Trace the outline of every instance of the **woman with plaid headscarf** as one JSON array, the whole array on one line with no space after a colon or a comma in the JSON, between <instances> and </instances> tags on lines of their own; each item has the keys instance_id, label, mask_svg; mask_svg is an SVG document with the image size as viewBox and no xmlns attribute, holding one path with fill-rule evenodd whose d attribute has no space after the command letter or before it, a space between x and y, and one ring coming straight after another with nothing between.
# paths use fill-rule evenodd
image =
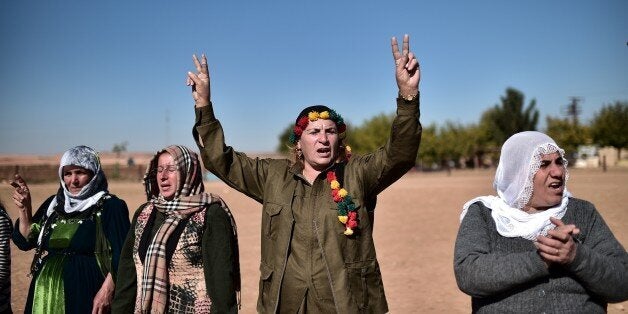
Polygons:
<instances>
[{"instance_id":1,"label":"woman with plaid headscarf","mask_svg":"<svg viewBox=\"0 0 628 314\"><path fill-rule=\"evenodd\" d=\"M145 188L148 201L137 210L132 221L132 227L124 246L120 264L120 276L117 282L113 313L182 313L237 312L238 304L236 294L240 289L237 238L236 226L229 209L221 198L212 194L205 193L200 164L196 153L183 146L170 146L158 152L150 162L144 180Z\"/></svg>"}]
</instances>

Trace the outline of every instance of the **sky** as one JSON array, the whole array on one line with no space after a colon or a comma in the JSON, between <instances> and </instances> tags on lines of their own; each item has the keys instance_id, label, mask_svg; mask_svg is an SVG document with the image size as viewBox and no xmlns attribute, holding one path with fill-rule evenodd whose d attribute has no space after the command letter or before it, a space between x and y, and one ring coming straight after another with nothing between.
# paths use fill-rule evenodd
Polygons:
<instances>
[{"instance_id":1,"label":"sky","mask_svg":"<svg viewBox=\"0 0 628 314\"><path fill-rule=\"evenodd\" d=\"M58 154L75 145L88 145L100 151L111 151L114 145L126 142L128 151L153 152L173 143L196 148L191 134L194 121L193 101L185 80L187 71L193 71L192 54L206 53L210 68L212 100L216 116L221 120L228 144L243 152L270 152L278 146L278 136L305 106L320 104L329 105L355 126L378 114L394 112L397 90L389 38L410 34L410 47L421 63L421 123L441 125L448 121L466 125L478 122L483 112L499 103L508 86L524 93L527 105L534 98L541 116L539 127L542 131L547 116L563 118L571 97L581 97L581 121L587 123L602 106L628 99L628 0L437 1L327 1L118 1L66 1L0 1L0 154Z\"/></svg>"}]
</instances>

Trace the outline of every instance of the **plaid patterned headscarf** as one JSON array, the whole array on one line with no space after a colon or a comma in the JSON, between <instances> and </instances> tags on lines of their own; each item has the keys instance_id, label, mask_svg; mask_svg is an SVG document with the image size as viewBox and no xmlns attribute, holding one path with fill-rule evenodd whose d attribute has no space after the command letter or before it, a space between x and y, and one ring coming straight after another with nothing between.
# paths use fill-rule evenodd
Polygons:
<instances>
[{"instance_id":1,"label":"plaid patterned headscarf","mask_svg":"<svg viewBox=\"0 0 628 314\"><path fill-rule=\"evenodd\" d=\"M204 192L201 169L197 154L193 152L184 146L169 146L156 154L151 161L144 177L145 188L149 204L166 215L166 219L158 231L147 250L142 278L141 299L142 313L162 313L166 311L169 285L166 257L166 242L181 220L201 210L212 202L211 196ZM156 176L159 156L165 153L170 154L173 158L178 171L177 188L173 200L167 200L160 195Z\"/></svg>"}]
</instances>

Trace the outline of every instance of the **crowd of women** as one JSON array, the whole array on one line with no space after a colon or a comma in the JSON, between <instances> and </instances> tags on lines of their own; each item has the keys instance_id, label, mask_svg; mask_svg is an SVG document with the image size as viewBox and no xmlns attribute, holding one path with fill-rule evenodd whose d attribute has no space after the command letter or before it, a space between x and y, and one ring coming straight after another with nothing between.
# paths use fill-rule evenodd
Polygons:
<instances>
[{"instance_id":1,"label":"crowd of women","mask_svg":"<svg viewBox=\"0 0 628 314\"><path fill-rule=\"evenodd\" d=\"M423 130L419 122L419 95L420 67L405 35L400 49L395 37L391 42L397 88L396 113L387 142L375 152L355 157L346 143L346 125L341 114L326 106L309 106L296 115L290 142L293 158L279 159L252 158L228 145L211 101L209 70L206 57L193 57L195 72L187 72L197 117L192 131L200 153L178 144L159 149L148 165L143 182L147 199L130 218L126 203L111 193L96 150L86 146L72 147L62 155L58 170L59 190L48 198L33 212L29 185L19 173L13 179L12 201L19 213L14 224L0 205L0 313L10 313L10 238L20 250L35 250L30 270L31 281L25 307L25 313L231 313L239 311L240 274L236 220L221 197L205 191L201 165L236 190L262 204L260 273L257 312L267 313L387 313L388 309L373 238L374 212L378 195L414 166ZM497 196L480 196L464 204L455 250L454 271L460 289L472 297L472 311L480 313L533 312L605 313L607 303L628 300L628 255L592 204L576 198L567 190L568 171L564 151L547 135L537 132L521 132L504 142L494 184Z\"/></svg>"}]
</instances>

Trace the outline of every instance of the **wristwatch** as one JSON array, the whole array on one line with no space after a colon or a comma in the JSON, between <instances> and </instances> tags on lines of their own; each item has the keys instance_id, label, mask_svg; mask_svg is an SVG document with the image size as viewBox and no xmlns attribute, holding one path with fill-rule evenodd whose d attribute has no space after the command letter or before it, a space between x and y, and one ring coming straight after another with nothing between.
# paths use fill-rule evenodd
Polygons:
<instances>
[{"instance_id":1,"label":"wristwatch","mask_svg":"<svg viewBox=\"0 0 628 314\"><path fill-rule=\"evenodd\" d=\"M399 90L398 95L398 96L406 101L412 101L417 98L418 92L417 94L403 95Z\"/></svg>"}]
</instances>

